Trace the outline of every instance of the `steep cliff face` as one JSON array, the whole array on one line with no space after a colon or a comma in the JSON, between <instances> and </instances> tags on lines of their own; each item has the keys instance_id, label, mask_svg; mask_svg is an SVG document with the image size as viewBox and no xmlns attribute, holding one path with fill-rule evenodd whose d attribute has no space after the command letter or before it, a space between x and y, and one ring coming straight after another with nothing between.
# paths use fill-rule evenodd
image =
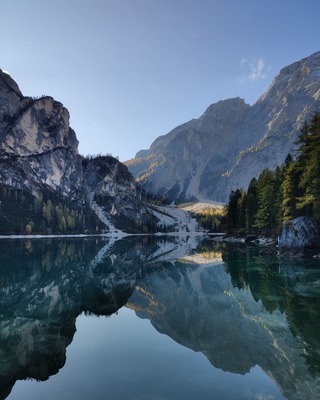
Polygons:
<instances>
[{"instance_id":1,"label":"steep cliff face","mask_svg":"<svg viewBox=\"0 0 320 400\"><path fill-rule=\"evenodd\" d=\"M115 225L121 225L121 229L138 231L147 225L153 225L154 218L145 209L136 191L135 182L124 165L110 156L90 161L89 166L78 153L78 141L75 133L69 125L69 114L67 109L59 102L48 96L37 99L23 96L17 85L9 75L0 70L0 190L4 200L0 203L3 218L9 218L10 210L10 201L13 196L18 203L16 209L20 219L11 228L9 222L4 221L5 228L0 233L21 233L25 226L37 233L61 233L84 230L95 231L115 229ZM99 206L96 197L103 202L103 209ZM22 201L27 202L31 206L26 208ZM41 217L46 219L43 224ZM64 205L68 201L68 208ZM53 227L55 219L57 223Z\"/></svg>"},{"instance_id":2,"label":"steep cliff face","mask_svg":"<svg viewBox=\"0 0 320 400\"><path fill-rule=\"evenodd\" d=\"M18 187L22 189L31 190L41 189L44 185L62 195L68 195L74 198L78 195L82 185L81 166L81 160L78 154L78 143L75 133L69 126L69 113L61 104L49 96L35 100L28 98L21 100L13 114L4 118L0 135L0 179L2 183Z\"/></svg>"},{"instance_id":3,"label":"steep cliff face","mask_svg":"<svg viewBox=\"0 0 320 400\"><path fill-rule=\"evenodd\" d=\"M231 99L211 105L201 117L190 121L174 129L169 133L157 139L148 150L138 152L135 158L127 162L128 168L142 185L156 195L164 196L171 200L199 199L208 198L220 201L226 201L231 190L241 187L246 188L253 176L257 176L266 167L273 168L282 163L289 152L292 152L304 121L320 110L320 51L281 70L265 94L264 93L252 107L240 99Z\"/></svg>"},{"instance_id":4,"label":"steep cliff face","mask_svg":"<svg viewBox=\"0 0 320 400\"><path fill-rule=\"evenodd\" d=\"M167 135L157 139L148 151L139 152L136 158L126 163L129 169L146 190L158 195L164 195L170 200L182 201L185 199L202 198L202 188L207 180L212 182L220 176L221 172L228 168L230 158L237 139L237 128L243 121L250 107L242 99L236 98L218 102L210 106L200 118L192 120L176 128Z\"/></svg>"},{"instance_id":5,"label":"steep cliff face","mask_svg":"<svg viewBox=\"0 0 320 400\"><path fill-rule=\"evenodd\" d=\"M78 142L75 134L69 125L69 114L62 104L49 97L43 97L39 99L33 99L29 97L23 97L17 85L10 76L0 71L0 180L2 184L33 192L46 187L55 191L61 195L67 195L76 198L81 190L82 183L81 164L81 159L78 154Z\"/></svg>"},{"instance_id":6,"label":"steep cliff face","mask_svg":"<svg viewBox=\"0 0 320 400\"><path fill-rule=\"evenodd\" d=\"M121 229L128 230L155 230L156 226L156 218L154 218L140 200L134 179L128 170L126 166L111 157L98 157L91 160L83 160L84 170L84 184L87 201L96 212L99 217L109 228L114 225Z\"/></svg>"}]
</instances>

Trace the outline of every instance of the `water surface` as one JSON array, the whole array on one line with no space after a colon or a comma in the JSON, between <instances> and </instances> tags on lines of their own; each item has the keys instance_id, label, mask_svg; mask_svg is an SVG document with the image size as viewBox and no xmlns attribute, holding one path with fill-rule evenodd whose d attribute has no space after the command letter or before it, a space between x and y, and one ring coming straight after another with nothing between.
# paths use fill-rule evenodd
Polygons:
<instances>
[{"instance_id":1,"label":"water surface","mask_svg":"<svg viewBox=\"0 0 320 400\"><path fill-rule=\"evenodd\" d=\"M256 248L219 247L212 241L197 242L193 239L144 237L132 237L116 241L101 238L81 239L43 239L28 241L0 241L0 353L0 398L17 399L103 399L107 398L118 399L315 399L320 398L320 337L319 333L320 271L318 261L281 260L273 256L262 256Z\"/></svg>"}]
</instances>

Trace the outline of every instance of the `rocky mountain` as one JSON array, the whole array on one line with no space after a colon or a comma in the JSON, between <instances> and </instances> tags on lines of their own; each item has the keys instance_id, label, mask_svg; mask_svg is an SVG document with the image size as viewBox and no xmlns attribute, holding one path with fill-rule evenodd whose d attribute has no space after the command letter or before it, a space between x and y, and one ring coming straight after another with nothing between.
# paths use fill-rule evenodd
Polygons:
<instances>
[{"instance_id":1,"label":"rocky mountain","mask_svg":"<svg viewBox=\"0 0 320 400\"><path fill-rule=\"evenodd\" d=\"M223 202L227 201L231 190L241 187L246 188L253 177L257 177L264 168L274 168L284 162L287 155L294 150L296 141L305 120L309 119L316 112L320 111L320 51L282 69L267 90L252 107L239 98L225 100L211 105L200 118L194 119L177 127L167 134L156 139L149 149L138 152L135 158L125 163L136 179L146 190L158 196L177 201L210 199Z\"/></svg>"},{"instance_id":2,"label":"rocky mountain","mask_svg":"<svg viewBox=\"0 0 320 400\"><path fill-rule=\"evenodd\" d=\"M127 231L154 231L157 219L146 208L138 195L135 182L127 167L112 157L83 158L78 152L78 141L75 133L69 125L69 113L61 103L48 96L38 98L24 97L18 86L9 75L0 70L0 190L1 202L0 233L68 233L113 231L117 228Z\"/></svg>"}]
</instances>

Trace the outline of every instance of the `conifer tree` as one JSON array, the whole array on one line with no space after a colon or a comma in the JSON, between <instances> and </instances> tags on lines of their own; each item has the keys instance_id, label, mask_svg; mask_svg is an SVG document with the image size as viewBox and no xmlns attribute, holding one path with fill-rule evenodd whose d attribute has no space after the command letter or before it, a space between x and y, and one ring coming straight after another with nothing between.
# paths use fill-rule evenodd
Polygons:
<instances>
[{"instance_id":1,"label":"conifer tree","mask_svg":"<svg viewBox=\"0 0 320 400\"><path fill-rule=\"evenodd\" d=\"M243 225L243 210L245 210L245 223L247 233L264 230L274 231L280 228L283 223L299 216L312 216L320 221L320 113L316 113L309 122L305 122L298 141L299 146L295 161L289 153L283 166L277 167L275 171L267 169L263 170L258 179L251 180L247 193L239 190L232 192L229 199L229 204L227 208L227 225L229 230L240 229Z\"/></svg>"},{"instance_id":2,"label":"conifer tree","mask_svg":"<svg viewBox=\"0 0 320 400\"><path fill-rule=\"evenodd\" d=\"M239 207L238 209L239 204L239 200L242 196L241 190L237 189L236 191L232 191L230 195L227 210L227 225L229 229L231 232L236 229L238 228L239 214Z\"/></svg>"},{"instance_id":3,"label":"conifer tree","mask_svg":"<svg viewBox=\"0 0 320 400\"><path fill-rule=\"evenodd\" d=\"M250 183L248 188L247 195L246 219L246 227L247 233L253 233L254 222L258 207L257 185L257 181L256 178L253 178Z\"/></svg>"},{"instance_id":4,"label":"conifer tree","mask_svg":"<svg viewBox=\"0 0 320 400\"><path fill-rule=\"evenodd\" d=\"M305 123L298 141L299 145L299 154L297 160L297 167L300 171L299 187L302 192L298 198L297 204L297 208L303 211L304 215L313 216L320 219L320 113L316 113L309 123Z\"/></svg>"},{"instance_id":5,"label":"conifer tree","mask_svg":"<svg viewBox=\"0 0 320 400\"><path fill-rule=\"evenodd\" d=\"M274 176L274 172L267 168L261 172L258 181L257 185L258 201L258 208L255 219L255 226L260 229L272 229L275 224L275 206L274 183L275 183Z\"/></svg>"},{"instance_id":6,"label":"conifer tree","mask_svg":"<svg viewBox=\"0 0 320 400\"><path fill-rule=\"evenodd\" d=\"M241 191L241 197L239 197L237 204L237 219L238 217L237 224L237 228L242 230L246 228L246 219L247 199L247 194L245 191Z\"/></svg>"},{"instance_id":7,"label":"conifer tree","mask_svg":"<svg viewBox=\"0 0 320 400\"><path fill-rule=\"evenodd\" d=\"M282 222L286 222L296 217L297 215L297 211L296 207L297 203L297 197L299 193L298 182L299 184L299 178L300 174L295 163L291 162L287 167L283 175L283 178L281 186L282 194L282 202L281 206L282 212Z\"/></svg>"}]
</instances>

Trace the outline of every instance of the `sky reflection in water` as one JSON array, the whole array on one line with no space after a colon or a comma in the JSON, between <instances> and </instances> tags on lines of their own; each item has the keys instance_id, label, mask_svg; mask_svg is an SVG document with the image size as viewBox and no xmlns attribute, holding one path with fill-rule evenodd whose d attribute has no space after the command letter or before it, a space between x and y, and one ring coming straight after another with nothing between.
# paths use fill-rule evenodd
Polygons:
<instances>
[{"instance_id":1,"label":"sky reflection in water","mask_svg":"<svg viewBox=\"0 0 320 400\"><path fill-rule=\"evenodd\" d=\"M219 248L211 241L199 243L189 240L139 237L112 242L107 240L34 241L26 246L21 242L0 242L0 332L1 336L0 385L2 396L12 388L8 400L31 399L129 399L138 400L217 399L258 400L285 399L314 400L320 393L317 383L320 377L319 337L320 269L316 262L280 260L273 256L262 257L257 249ZM48 380L41 382L19 380L29 377Z\"/></svg>"},{"instance_id":2,"label":"sky reflection in water","mask_svg":"<svg viewBox=\"0 0 320 400\"><path fill-rule=\"evenodd\" d=\"M106 398L139 400L200 399L283 399L278 389L259 367L255 367L246 375L233 374L214 368L203 354L195 352L178 344L166 335L162 335L153 328L149 321L138 318L132 310L123 307L116 316L98 318L81 315L77 320L77 332L72 343L67 351L67 362L63 369L56 375L44 382L17 382L10 397L17 400L29 398L35 400L51 400L90 399L101 400Z\"/></svg>"}]
</instances>

